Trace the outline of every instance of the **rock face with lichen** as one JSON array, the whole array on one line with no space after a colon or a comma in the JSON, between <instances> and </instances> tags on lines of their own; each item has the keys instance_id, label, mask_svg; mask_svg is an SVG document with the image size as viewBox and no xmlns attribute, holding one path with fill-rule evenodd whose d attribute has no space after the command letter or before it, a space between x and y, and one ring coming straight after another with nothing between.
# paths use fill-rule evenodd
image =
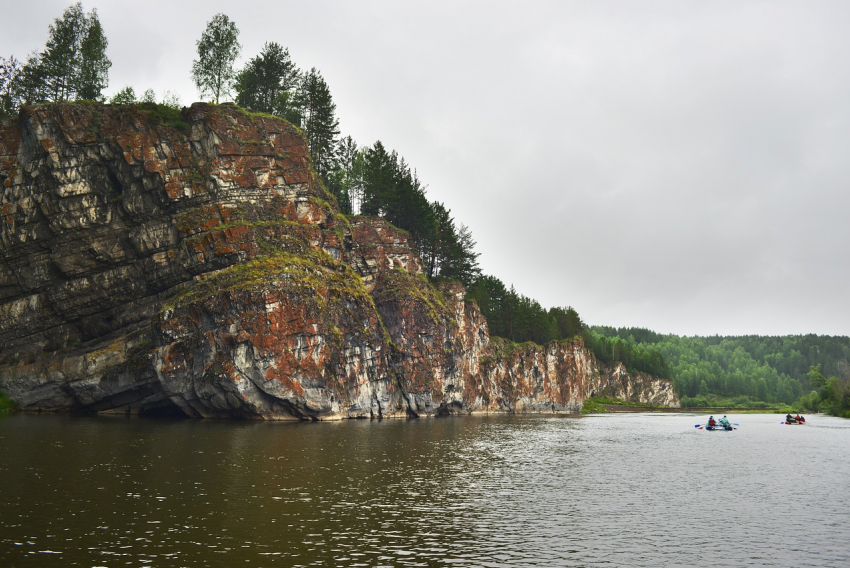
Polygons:
<instances>
[{"instance_id":1,"label":"rock face with lichen","mask_svg":"<svg viewBox=\"0 0 850 568\"><path fill-rule=\"evenodd\" d=\"M601 368L579 340L518 346L488 337L486 322L458 283L433 287L422 275L422 266L405 233L376 218L342 216L312 171L302 132L285 121L245 112L233 106L196 104L179 112L154 105L120 106L76 103L25 108L17 119L0 123L0 387L24 409L276 419L316 419L434 415L483 411L576 412L591 393L603 392L629 400L678 405L668 382Z\"/></svg>"}]
</instances>

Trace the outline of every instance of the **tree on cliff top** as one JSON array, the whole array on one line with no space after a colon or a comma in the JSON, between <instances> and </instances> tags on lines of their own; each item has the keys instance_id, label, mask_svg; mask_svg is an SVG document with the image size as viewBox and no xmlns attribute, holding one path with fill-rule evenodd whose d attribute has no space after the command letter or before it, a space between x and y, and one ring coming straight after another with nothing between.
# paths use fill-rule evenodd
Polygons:
<instances>
[{"instance_id":1,"label":"tree on cliff top","mask_svg":"<svg viewBox=\"0 0 850 568\"><path fill-rule=\"evenodd\" d=\"M326 180L329 173L334 169L336 160L337 140L339 133L339 122L336 116L336 106L333 100L328 86L320 72L313 68L305 74L302 79L297 104L301 110L301 125L304 129L316 173Z\"/></svg>"},{"instance_id":2,"label":"tree on cliff top","mask_svg":"<svg viewBox=\"0 0 850 568\"><path fill-rule=\"evenodd\" d=\"M299 73L289 54L287 49L274 42L267 42L259 55L249 60L244 69L237 74L235 84L237 104L253 111L271 114L292 120L293 94L298 87Z\"/></svg>"},{"instance_id":3,"label":"tree on cliff top","mask_svg":"<svg viewBox=\"0 0 850 568\"><path fill-rule=\"evenodd\" d=\"M0 120L13 116L15 109L13 89L21 72L21 66L14 56L10 56L9 60L0 56Z\"/></svg>"},{"instance_id":4,"label":"tree on cliff top","mask_svg":"<svg viewBox=\"0 0 850 568\"><path fill-rule=\"evenodd\" d=\"M100 100L102 96L102 90L108 86L108 71L111 66L111 61L106 57L105 53L108 43L94 8L87 18L87 29L82 39L80 46L79 68L74 81L78 99L89 100Z\"/></svg>"},{"instance_id":5,"label":"tree on cliff top","mask_svg":"<svg viewBox=\"0 0 850 568\"><path fill-rule=\"evenodd\" d=\"M202 97L209 95L217 105L221 99L231 93L235 76L234 63L241 50L241 46L238 41L239 32L234 23L224 14L219 13L214 16L197 42L198 59L193 61L192 72L192 77Z\"/></svg>"},{"instance_id":6,"label":"tree on cliff top","mask_svg":"<svg viewBox=\"0 0 850 568\"><path fill-rule=\"evenodd\" d=\"M9 100L13 106L45 100L62 101L77 99L92 100L102 100L102 90L108 85L108 73L111 63L105 54L108 43L95 9L85 15L81 3L77 2L65 10L61 18L57 18L49 28L49 36L43 51L30 54L11 86L7 88Z\"/></svg>"},{"instance_id":7,"label":"tree on cliff top","mask_svg":"<svg viewBox=\"0 0 850 568\"><path fill-rule=\"evenodd\" d=\"M73 98L77 69L85 27L86 19L81 3L78 2L65 10L61 19L55 19L53 24L49 28L49 36L45 49L40 58L40 62L43 72L43 80L46 93L50 99L57 101L64 100L69 100Z\"/></svg>"}]
</instances>

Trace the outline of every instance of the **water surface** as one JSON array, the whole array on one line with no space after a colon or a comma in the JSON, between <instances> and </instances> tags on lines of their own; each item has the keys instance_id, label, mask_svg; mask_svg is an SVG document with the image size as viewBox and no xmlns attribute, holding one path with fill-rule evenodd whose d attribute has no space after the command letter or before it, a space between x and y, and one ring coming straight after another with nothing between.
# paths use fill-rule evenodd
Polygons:
<instances>
[{"instance_id":1,"label":"water surface","mask_svg":"<svg viewBox=\"0 0 850 568\"><path fill-rule=\"evenodd\" d=\"M629 414L580 417L510 416L304 424L33 415L0 417L0 566L641 566L843 566L850 562L850 421L814 415L806 426L783 426L779 415L729 415L742 426L734 432L704 432L693 427L705 418L679 414Z\"/></svg>"}]
</instances>

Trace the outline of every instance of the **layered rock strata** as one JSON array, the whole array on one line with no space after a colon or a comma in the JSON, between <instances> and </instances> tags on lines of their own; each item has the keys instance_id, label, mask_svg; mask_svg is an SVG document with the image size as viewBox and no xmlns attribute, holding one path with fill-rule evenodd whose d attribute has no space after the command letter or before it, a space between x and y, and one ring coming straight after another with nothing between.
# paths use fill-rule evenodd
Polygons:
<instances>
[{"instance_id":1,"label":"layered rock strata","mask_svg":"<svg viewBox=\"0 0 850 568\"><path fill-rule=\"evenodd\" d=\"M0 124L0 387L25 409L275 419L320 419L433 415L475 412L577 412L586 397L598 391L633 401L677 405L669 382L601 368L579 340L517 346L488 337L486 322L459 284L430 285L422 275L421 261L409 244L407 234L376 218L342 216L312 170L302 133L288 122L223 105L196 104L180 113L154 105L57 104L23 109L18 119Z\"/></svg>"}]
</instances>

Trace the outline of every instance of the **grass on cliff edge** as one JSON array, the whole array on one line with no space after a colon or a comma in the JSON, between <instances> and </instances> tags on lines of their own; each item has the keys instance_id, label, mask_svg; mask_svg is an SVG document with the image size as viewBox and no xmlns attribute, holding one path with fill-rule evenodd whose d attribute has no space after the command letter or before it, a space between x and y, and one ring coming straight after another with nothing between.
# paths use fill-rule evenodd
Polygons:
<instances>
[{"instance_id":1,"label":"grass on cliff edge","mask_svg":"<svg viewBox=\"0 0 850 568\"><path fill-rule=\"evenodd\" d=\"M7 396L4 392L0 391L0 413L9 412L13 410L17 409L17 404Z\"/></svg>"},{"instance_id":2,"label":"grass on cliff edge","mask_svg":"<svg viewBox=\"0 0 850 568\"><path fill-rule=\"evenodd\" d=\"M582 413L603 413L608 411L603 406L619 406L640 407L649 409L664 408L655 406L647 403L631 402L605 396L595 396L587 399L584 404L581 410Z\"/></svg>"}]
</instances>

